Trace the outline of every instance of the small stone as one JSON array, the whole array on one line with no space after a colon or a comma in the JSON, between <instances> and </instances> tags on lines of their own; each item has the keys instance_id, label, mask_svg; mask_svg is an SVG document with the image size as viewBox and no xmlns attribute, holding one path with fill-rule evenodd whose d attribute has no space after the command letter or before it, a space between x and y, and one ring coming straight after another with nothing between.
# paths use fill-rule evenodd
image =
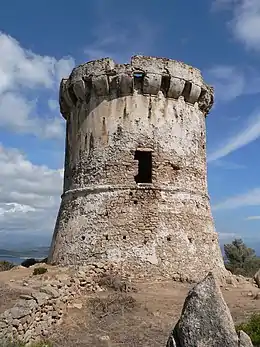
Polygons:
<instances>
[{"instance_id":1,"label":"small stone","mask_svg":"<svg viewBox=\"0 0 260 347\"><path fill-rule=\"evenodd\" d=\"M56 279L62 283L66 284L67 285L71 285L71 281L70 277L66 274L58 274L56 277Z\"/></svg>"},{"instance_id":2,"label":"small stone","mask_svg":"<svg viewBox=\"0 0 260 347\"><path fill-rule=\"evenodd\" d=\"M0 330L4 329L5 327L6 329L7 323L3 321L0 321Z\"/></svg>"},{"instance_id":3,"label":"small stone","mask_svg":"<svg viewBox=\"0 0 260 347\"><path fill-rule=\"evenodd\" d=\"M50 286L45 286L47 287L42 287L40 290L40 292L44 293L51 296L51 297L55 298L59 297L59 292L55 289Z\"/></svg>"},{"instance_id":4,"label":"small stone","mask_svg":"<svg viewBox=\"0 0 260 347\"><path fill-rule=\"evenodd\" d=\"M19 324L18 329L18 331L23 331L23 327L22 324Z\"/></svg>"},{"instance_id":5,"label":"small stone","mask_svg":"<svg viewBox=\"0 0 260 347\"><path fill-rule=\"evenodd\" d=\"M73 308L82 309L83 305L82 303L72 303L68 304L68 306L69 308Z\"/></svg>"},{"instance_id":6,"label":"small stone","mask_svg":"<svg viewBox=\"0 0 260 347\"><path fill-rule=\"evenodd\" d=\"M14 319L12 322L12 324L14 327L18 327L20 325L20 321L18 319Z\"/></svg>"},{"instance_id":7,"label":"small stone","mask_svg":"<svg viewBox=\"0 0 260 347\"><path fill-rule=\"evenodd\" d=\"M32 298L32 296L30 295L22 294L21 293L20 298L26 300L31 300Z\"/></svg>"},{"instance_id":8,"label":"small stone","mask_svg":"<svg viewBox=\"0 0 260 347\"><path fill-rule=\"evenodd\" d=\"M96 338L99 347L111 347L111 341L109 336L105 335L106 336L100 336Z\"/></svg>"},{"instance_id":9,"label":"small stone","mask_svg":"<svg viewBox=\"0 0 260 347\"><path fill-rule=\"evenodd\" d=\"M255 274L253 278L254 278L255 281L257 286L260 288L260 268Z\"/></svg>"},{"instance_id":10,"label":"small stone","mask_svg":"<svg viewBox=\"0 0 260 347\"><path fill-rule=\"evenodd\" d=\"M24 318L23 316L20 320L20 323L24 325L25 324L27 324L28 318L26 315Z\"/></svg>"},{"instance_id":11,"label":"small stone","mask_svg":"<svg viewBox=\"0 0 260 347\"><path fill-rule=\"evenodd\" d=\"M78 277L80 278L84 278L86 276L85 272L81 271L78 271Z\"/></svg>"},{"instance_id":12,"label":"small stone","mask_svg":"<svg viewBox=\"0 0 260 347\"><path fill-rule=\"evenodd\" d=\"M42 331L41 326L38 325L35 329L35 334L37 335L41 335Z\"/></svg>"},{"instance_id":13,"label":"small stone","mask_svg":"<svg viewBox=\"0 0 260 347\"><path fill-rule=\"evenodd\" d=\"M51 313L51 317L54 318L58 318L59 316L58 312L56 311L52 311Z\"/></svg>"},{"instance_id":14,"label":"small stone","mask_svg":"<svg viewBox=\"0 0 260 347\"><path fill-rule=\"evenodd\" d=\"M254 300L259 300L260 298L260 293L256 293L254 297Z\"/></svg>"},{"instance_id":15,"label":"small stone","mask_svg":"<svg viewBox=\"0 0 260 347\"><path fill-rule=\"evenodd\" d=\"M236 279L232 276L231 276L227 278L226 279L226 283L231 285L235 287L237 286L236 283L237 283Z\"/></svg>"},{"instance_id":16,"label":"small stone","mask_svg":"<svg viewBox=\"0 0 260 347\"><path fill-rule=\"evenodd\" d=\"M47 320L48 318L47 313L45 312L43 312L41 318L41 320Z\"/></svg>"},{"instance_id":17,"label":"small stone","mask_svg":"<svg viewBox=\"0 0 260 347\"><path fill-rule=\"evenodd\" d=\"M29 342L29 341L32 337L32 329L31 331L30 329L26 331L24 335L24 340L25 342Z\"/></svg>"},{"instance_id":18,"label":"small stone","mask_svg":"<svg viewBox=\"0 0 260 347\"><path fill-rule=\"evenodd\" d=\"M9 311L13 319L19 319L28 315L32 312L31 311L29 308L23 307L14 307L9 310Z\"/></svg>"}]
</instances>

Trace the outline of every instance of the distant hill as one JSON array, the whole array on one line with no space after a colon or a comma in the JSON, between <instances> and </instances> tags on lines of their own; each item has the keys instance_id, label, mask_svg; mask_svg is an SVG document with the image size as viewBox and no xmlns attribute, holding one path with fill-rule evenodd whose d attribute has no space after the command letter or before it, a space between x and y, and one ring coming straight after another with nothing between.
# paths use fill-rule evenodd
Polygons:
<instances>
[{"instance_id":1,"label":"distant hill","mask_svg":"<svg viewBox=\"0 0 260 347\"><path fill-rule=\"evenodd\" d=\"M12 262L18 264L22 262L25 259L29 258L42 259L47 257L49 251L49 247L43 246L41 247L36 247L32 249L24 249L18 250L17 248L15 249L0 249L0 260L4 260Z\"/></svg>"}]
</instances>

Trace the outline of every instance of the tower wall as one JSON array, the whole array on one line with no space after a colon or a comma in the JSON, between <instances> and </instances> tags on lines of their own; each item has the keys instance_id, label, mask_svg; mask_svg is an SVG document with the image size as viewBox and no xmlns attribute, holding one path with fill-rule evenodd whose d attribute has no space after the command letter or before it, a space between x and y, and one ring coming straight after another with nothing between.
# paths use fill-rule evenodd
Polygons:
<instances>
[{"instance_id":1,"label":"tower wall","mask_svg":"<svg viewBox=\"0 0 260 347\"><path fill-rule=\"evenodd\" d=\"M224 267L211 213L207 189L206 166L206 142L205 117L213 103L213 90L204 83L198 70L182 63L171 60L147 57L135 56L129 65L118 65L108 58L87 63L74 69L70 78L61 82L60 101L61 111L67 121L64 190L53 238L49 260L53 263L65 265L85 264L101 260L117 262L122 267L135 275L149 275L180 276L187 279L199 279L209 270L223 271ZM152 174L147 178L148 170Z\"/></svg>"}]
</instances>

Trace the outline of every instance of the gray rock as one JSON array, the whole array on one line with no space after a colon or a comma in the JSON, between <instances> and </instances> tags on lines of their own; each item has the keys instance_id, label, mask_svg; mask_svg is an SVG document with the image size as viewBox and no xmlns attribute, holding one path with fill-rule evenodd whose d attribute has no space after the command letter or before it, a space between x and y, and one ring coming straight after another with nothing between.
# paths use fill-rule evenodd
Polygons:
<instances>
[{"instance_id":1,"label":"gray rock","mask_svg":"<svg viewBox=\"0 0 260 347\"><path fill-rule=\"evenodd\" d=\"M0 330L3 330L5 327L6 329L7 323L3 321L0 321Z\"/></svg>"},{"instance_id":2,"label":"gray rock","mask_svg":"<svg viewBox=\"0 0 260 347\"><path fill-rule=\"evenodd\" d=\"M33 333L32 330L28 329L25 333L24 336L24 340L25 342L29 342L32 337Z\"/></svg>"},{"instance_id":3,"label":"gray rock","mask_svg":"<svg viewBox=\"0 0 260 347\"><path fill-rule=\"evenodd\" d=\"M238 334L239 336L239 347L253 347L253 346L252 342L250 338L245 332L241 330L241 332L240 330Z\"/></svg>"},{"instance_id":4,"label":"gray rock","mask_svg":"<svg viewBox=\"0 0 260 347\"><path fill-rule=\"evenodd\" d=\"M254 279L258 287L260 288L260 269L259 269L254 276Z\"/></svg>"},{"instance_id":5,"label":"gray rock","mask_svg":"<svg viewBox=\"0 0 260 347\"><path fill-rule=\"evenodd\" d=\"M110 337L107 335L103 336L98 336L96 337L96 341L98 344L98 346L103 347L112 347Z\"/></svg>"},{"instance_id":6,"label":"gray rock","mask_svg":"<svg viewBox=\"0 0 260 347\"><path fill-rule=\"evenodd\" d=\"M11 315L12 319L19 319L28 315L31 313L31 309L29 308L24 307L20 306L16 306L18 307L14 307L9 310L8 310Z\"/></svg>"},{"instance_id":7,"label":"gray rock","mask_svg":"<svg viewBox=\"0 0 260 347\"><path fill-rule=\"evenodd\" d=\"M50 286L44 286L46 287L42 287L40 290L40 292L45 293L49 295L54 298L60 297L59 296L59 292L57 290Z\"/></svg>"},{"instance_id":8,"label":"gray rock","mask_svg":"<svg viewBox=\"0 0 260 347\"><path fill-rule=\"evenodd\" d=\"M50 298L51 297L47 294L42 292L35 292L33 293L32 294L33 298L35 298L35 299L40 306L46 303Z\"/></svg>"},{"instance_id":9,"label":"gray rock","mask_svg":"<svg viewBox=\"0 0 260 347\"><path fill-rule=\"evenodd\" d=\"M32 298L32 296L30 295L25 294L21 294L20 297L20 299L29 300L33 299Z\"/></svg>"},{"instance_id":10,"label":"gray rock","mask_svg":"<svg viewBox=\"0 0 260 347\"><path fill-rule=\"evenodd\" d=\"M240 346L247 347L251 347L243 334L240 337L241 341L239 346L239 341L230 312L224 300L219 287L212 273L210 273L190 291L185 301L180 319L171 334L167 343L167 347L236 347Z\"/></svg>"},{"instance_id":11,"label":"gray rock","mask_svg":"<svg viewBox=\"0 0 260 347\"><path fill-rule=\"evenodd\" d=\"M13 319L12 325L17 328L18 328L18 327L20 323L21 322L17 319L15 319L14 321Z\"/></svg>"},{"instance_id":12,"label":"gray rock","mask_svg":"<svg viewBox=\"0 0 260 347\"><path fill-rule=\"evenodd\" d=\"M19 300L15 306L16 307L26 308L32 310L38 306L38 305L34 299L32 297L31 300L22 300L24 299Z\"/></svg>"}]
</instances>

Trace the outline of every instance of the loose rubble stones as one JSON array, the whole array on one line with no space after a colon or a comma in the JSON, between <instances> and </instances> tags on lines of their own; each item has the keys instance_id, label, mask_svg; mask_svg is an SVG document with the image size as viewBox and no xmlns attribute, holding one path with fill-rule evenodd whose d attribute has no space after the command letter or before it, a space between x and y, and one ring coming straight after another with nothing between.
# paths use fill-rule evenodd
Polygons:
<instances>
[{"instance_id":1,"label":"loose rubble stones","mask_svg":"<svg viewBox=\"0 0 260 347\"><path fill-rule=\"evenodd\" d=\"M18 339L27 343L49 335L55 326L61 324L63 316L67 312L67 308L72 307L82 309L82 303L76 298L86 292L94 292L104 290L97 282L101 277L116 271L112 264L97 263L86 266L82 266L77 270L73 270L65 272L64 268L56 268L60 273L55 275L55 278L49 278L48 275L37 276L31 276L26 280L21 280L21 285L31 289L31 293L21 294L19 299L15 306L3 312L0 316L0 338L11 338Z\"/></svg>"}]
</instances>

